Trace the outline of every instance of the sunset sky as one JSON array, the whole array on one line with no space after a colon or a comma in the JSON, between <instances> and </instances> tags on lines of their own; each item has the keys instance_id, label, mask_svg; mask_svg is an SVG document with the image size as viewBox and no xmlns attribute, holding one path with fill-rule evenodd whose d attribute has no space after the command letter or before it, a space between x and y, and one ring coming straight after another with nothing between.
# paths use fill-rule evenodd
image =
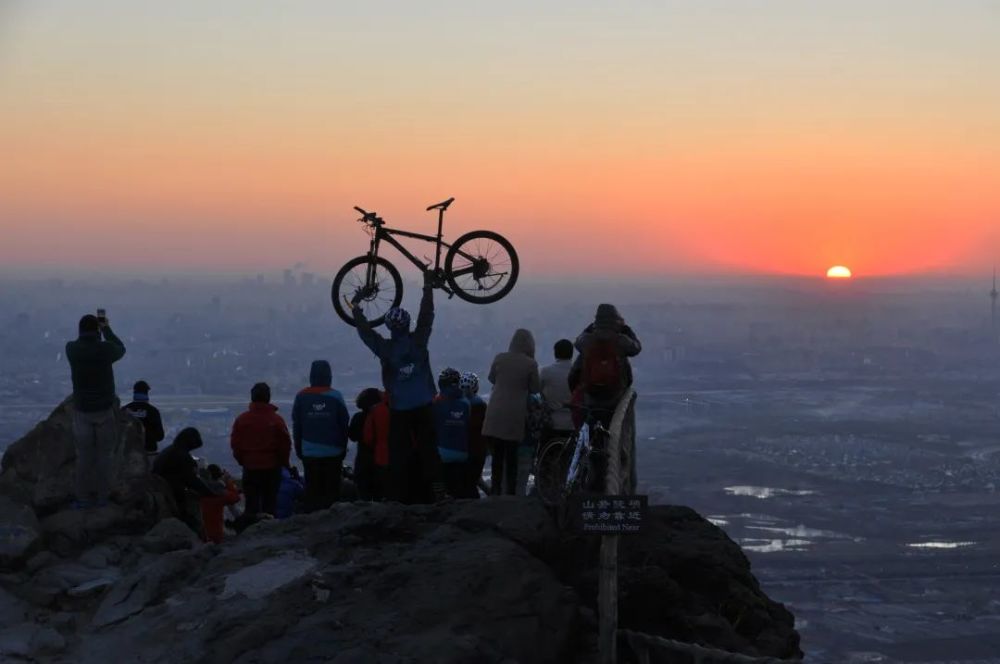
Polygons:
<instances>
[{"instance_id":1,"label":"sunset sky","mask_svg":"<svg viewBox=\"0 0 1000 664\"><path fill-rule=\"evenodd\" d=\"M304 262L315 272L327 273L366 248L352 205L375 209L394 225L431 232L426 205L455 195L446 234L486 227L509 236L522 255L525 274L722 272L822 274L834 263L849 266L857 276L930 272L968 273L988 267L1000 250L1000 1L789 1L475 2L192 1L186 2L0 0L0 267L167 272L266 271Z\"/></svg>"}]
</instances>

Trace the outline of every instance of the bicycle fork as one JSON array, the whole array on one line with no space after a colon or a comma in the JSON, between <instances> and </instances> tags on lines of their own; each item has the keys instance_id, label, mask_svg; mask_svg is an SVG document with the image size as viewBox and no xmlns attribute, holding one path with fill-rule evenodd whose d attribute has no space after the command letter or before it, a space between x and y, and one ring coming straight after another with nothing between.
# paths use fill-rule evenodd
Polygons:
<instances>
[{"instance_id":1,"label":"bicycle fork","mask_svg":"<svg viewBox=\"0 0 1000 664\"><path fill-rule=\"evenodd\" d=\"M570 487L575 480L579 468L579 464L585 449L589 448L589 424L584 424L581 428L577 437L577 442L568 472L567 471L566 486Z\"/></svg>"}]
</instances>

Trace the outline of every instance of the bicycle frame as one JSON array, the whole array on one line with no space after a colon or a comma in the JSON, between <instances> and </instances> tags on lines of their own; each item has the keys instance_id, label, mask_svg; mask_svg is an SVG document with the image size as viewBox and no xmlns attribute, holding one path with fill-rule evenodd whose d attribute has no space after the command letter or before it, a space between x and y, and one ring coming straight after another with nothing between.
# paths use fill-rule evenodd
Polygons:
<instances>
[{"instance_id":1,"label":"bicycle frame","mask_svg":"<svg viewBox=\"0 0 1000 664\"><path fill-rule=\"evenodd\" d=\"M387 242L393 246L422 272L426 272L429 268L429 263L425 263L419 259L393 236L399 236L434 243L436 248L433 272L439 275L441 268L441 256L443 248L451 249L452 244L443 241L443 223L444 209L439 208L437 235L430 235L386 227L381 219L377 216L368 221L375 230L370 245L369 256L373 258L378 256L378 252L382 242ZM459 276L474 273L473 257L463 252L458 253L470 261L470 266L454 272L453 276ZM369 264L366 276L366 285L370 287L374 286L376 264L373 259ZM451 293L446 287L440 286L444 291Z\"/></svg>"},{"instance_id":2,"label":"bicycle frame","mask_svg":"<svg viewBox=\"0 0 1000 664\"><path fill-rule=\"evenodd\" d=\"M575 481L581 459L585 450L589 449L590 435L589 437L590 429L589 424L584 423L580 429L576 436L576 443L572 459L567 474L565 488L570 489Z\"/></svg>"}]
</instances>

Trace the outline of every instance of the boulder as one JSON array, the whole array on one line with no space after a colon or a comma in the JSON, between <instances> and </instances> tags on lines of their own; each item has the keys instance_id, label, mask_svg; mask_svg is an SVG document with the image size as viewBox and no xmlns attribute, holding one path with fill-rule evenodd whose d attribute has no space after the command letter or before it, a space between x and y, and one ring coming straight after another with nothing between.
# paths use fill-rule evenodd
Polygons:
<instances>
[{"instance_id":1,"label":"boulder","mask_svg":"<svg viewBox=\"0 0 1000 664\"><path fill-rule=\"evenodd\" d=\"M102 628L121 622L141 612L149 606L159 602L185 585L186 581L201 569L209 555L210 548L206 547L197 552L179 551L167 553L158 558L149 566L143 567L115 583L98 608L92 622L93 627Z\"/></svg>"},{"instance_id":2,"label":"boulder","mask_svg":"<svg viewBox=\"0 0 1000 664\"><path fill-rule=\"evenodd\" d=\"M719 648L747 655L793 658L802 656L792 614L781 604L770 599L762 591L741 548L720 529L689 508L676 506L657 506L650 509L648 521L642 534L621 538L619 553L619 601L620 624L624 628L681 641Z\"/></svg>"},{"instance_id":3,"label":"boulder","mask_svg":"<svg viewBox=\"0 0 1000 664\"><path fill-rule=\"evenodd\" d=\"M425 506L341 502L326 510L285 520L263 520L220 546L201 546L183 523L170 519L151 529L107 537L124 520L120 512L96 510L58 513L43 520L43 533L60 533L76 552L74 560L47 556L30 574L24 570L0 576L0 585L11 592L0 599L0 618L22 631L4 631L0 639L6 657L89 664L120 659L125 652L131 661L219 663L237 661L286 664L290 653L302 661L379 662L596 662L596 578L598 539L561 532L538 501L503 498ZM619 645L658 643L659 652L698 653L711 648L713 661L746 661L745 656L800 657L792 615L762 593L741 550L723 532L686 507L650 507L644 533L620 538L620 627L635 631ZM731 660L725 651L744 655Z\"/></svg>"},{"instance_id":4,"label":"boulder","mask_svg":"<svg viewBox=\"0 0 1000 664\"><path fill-rule=\"evenodd\" d=\"M30 505L40 514L50 513L71 502L74 496L75 447L72 429L72 405L70 399L65 399L48 417L22 438L8 446L0 462L0 494L9 496L20 502ZM146 499L147 488L148 460L145 452L142 422L120 411L118 423L121 435L112 470L113 498L118 502L129 503Z\"/></svg>"},{"instance_id":5,"label":"boulder","mask_svg":"<svg viewBox=\"0 0 1000 664\"><path fill-rule=\"evenodd\" d=\"M14 567L24 562L39 544L41 535L39 523L34 512L30 507L17 503L6 497L0 495L0 569Z\"/></svg>"},{"instance_id":6,"label":"boulder","mask_svg":"<svg viewBox=\"0 0 1000 664\"><path fill-rule=\"evenodd\" d=\"M393 504L338 504L328 510L281 521L262 521L220 547L205 546L141 558L145 565L113 584L68 655L73 662L102 662L123 651L144 662L287 662L288 652L305 661L466 662L595 662L595 593L596 541L561 533L537 501L501 499L484 501L458 501L442 506L401 506ZM755 656L767 654L799 655L797 638L790 614L761 593L738 546L711 524L687 509L652 507L646 533L621 539L622 627ZM641 587L645 577L652 590Z\"/></svg>"},{"instance_id":7,"label":"boulder","mask_svg":"<svg viewBox=\"0 0 1000 664\"><path fill-rule=\"evenodd\" d=\"M67 561L46 567L32 577L27 588L20 589L21 593L34 604L45 607L54 606L62 596L77 598L97 593L113 584L121 575L120 569L110 567L94 567L78 562Z\"/></svg>"},{"instance_id":8,"label":"boulder","mask_svg":"<svg viewBox=\"0 0 1000 664\"><path fill-rule=\"evenodd\" d=\"M200 545L201 541L193 531L183 522L176 518L171 517L159 522L142 537L141 546L145 551L153 553L164 553L184 549L190 549Z\"/></svg>"},{"instance_id":9,"label":"boulder","mask_svg":"<svg viewBox=\"0 0 1000 664\"><path fill-rule=\"evenodd\" d=\"M0 587L0 625L9 625L19 623L24 620L28 612L28 606L19 598Z\"/></svg>"},{"instance_id":10,"label":"boulder","mask_svg":"<svg viewBox=\"0 0 1000 664\"><path fill-rule=\"evenodd\" d=\"M0 661L9 661L8 658L21 660L26 659L30 661L47 661L48 657L65 649L66 645L65 640L60 633L51 627L26 622L0 629Z\"/></svg>"},{"instance_id":11,"label":"boulder","mask_svg":"<svg viewBox=\"0 0 1000 664\"><path fill-rule=\"evenodd\" d=\"M61 511L44 518L40 524L47 549L62 556L70 556L99 543L118 532L142 530L148 527L144 514L131 512L125 507L113 503L100 508Z\"/></svg>"}]
</instances>

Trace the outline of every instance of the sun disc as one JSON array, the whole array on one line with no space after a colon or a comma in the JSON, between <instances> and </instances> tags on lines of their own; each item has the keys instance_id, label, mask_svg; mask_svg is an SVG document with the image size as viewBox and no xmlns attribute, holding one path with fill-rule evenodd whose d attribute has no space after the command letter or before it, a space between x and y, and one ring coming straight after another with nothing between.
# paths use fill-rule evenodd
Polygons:
<instances>
[{"instance_id":1,"label":"sun disc","mask_svg":"<svg viewBox=\"0 0 1000 664\"><path fill-rule=\"evenodd\" d=\"M829 268L826 274L827 278L836 279L845 279L853 277L850 269L844 266L838 265Z\"/></svg>"}]
</instances>

